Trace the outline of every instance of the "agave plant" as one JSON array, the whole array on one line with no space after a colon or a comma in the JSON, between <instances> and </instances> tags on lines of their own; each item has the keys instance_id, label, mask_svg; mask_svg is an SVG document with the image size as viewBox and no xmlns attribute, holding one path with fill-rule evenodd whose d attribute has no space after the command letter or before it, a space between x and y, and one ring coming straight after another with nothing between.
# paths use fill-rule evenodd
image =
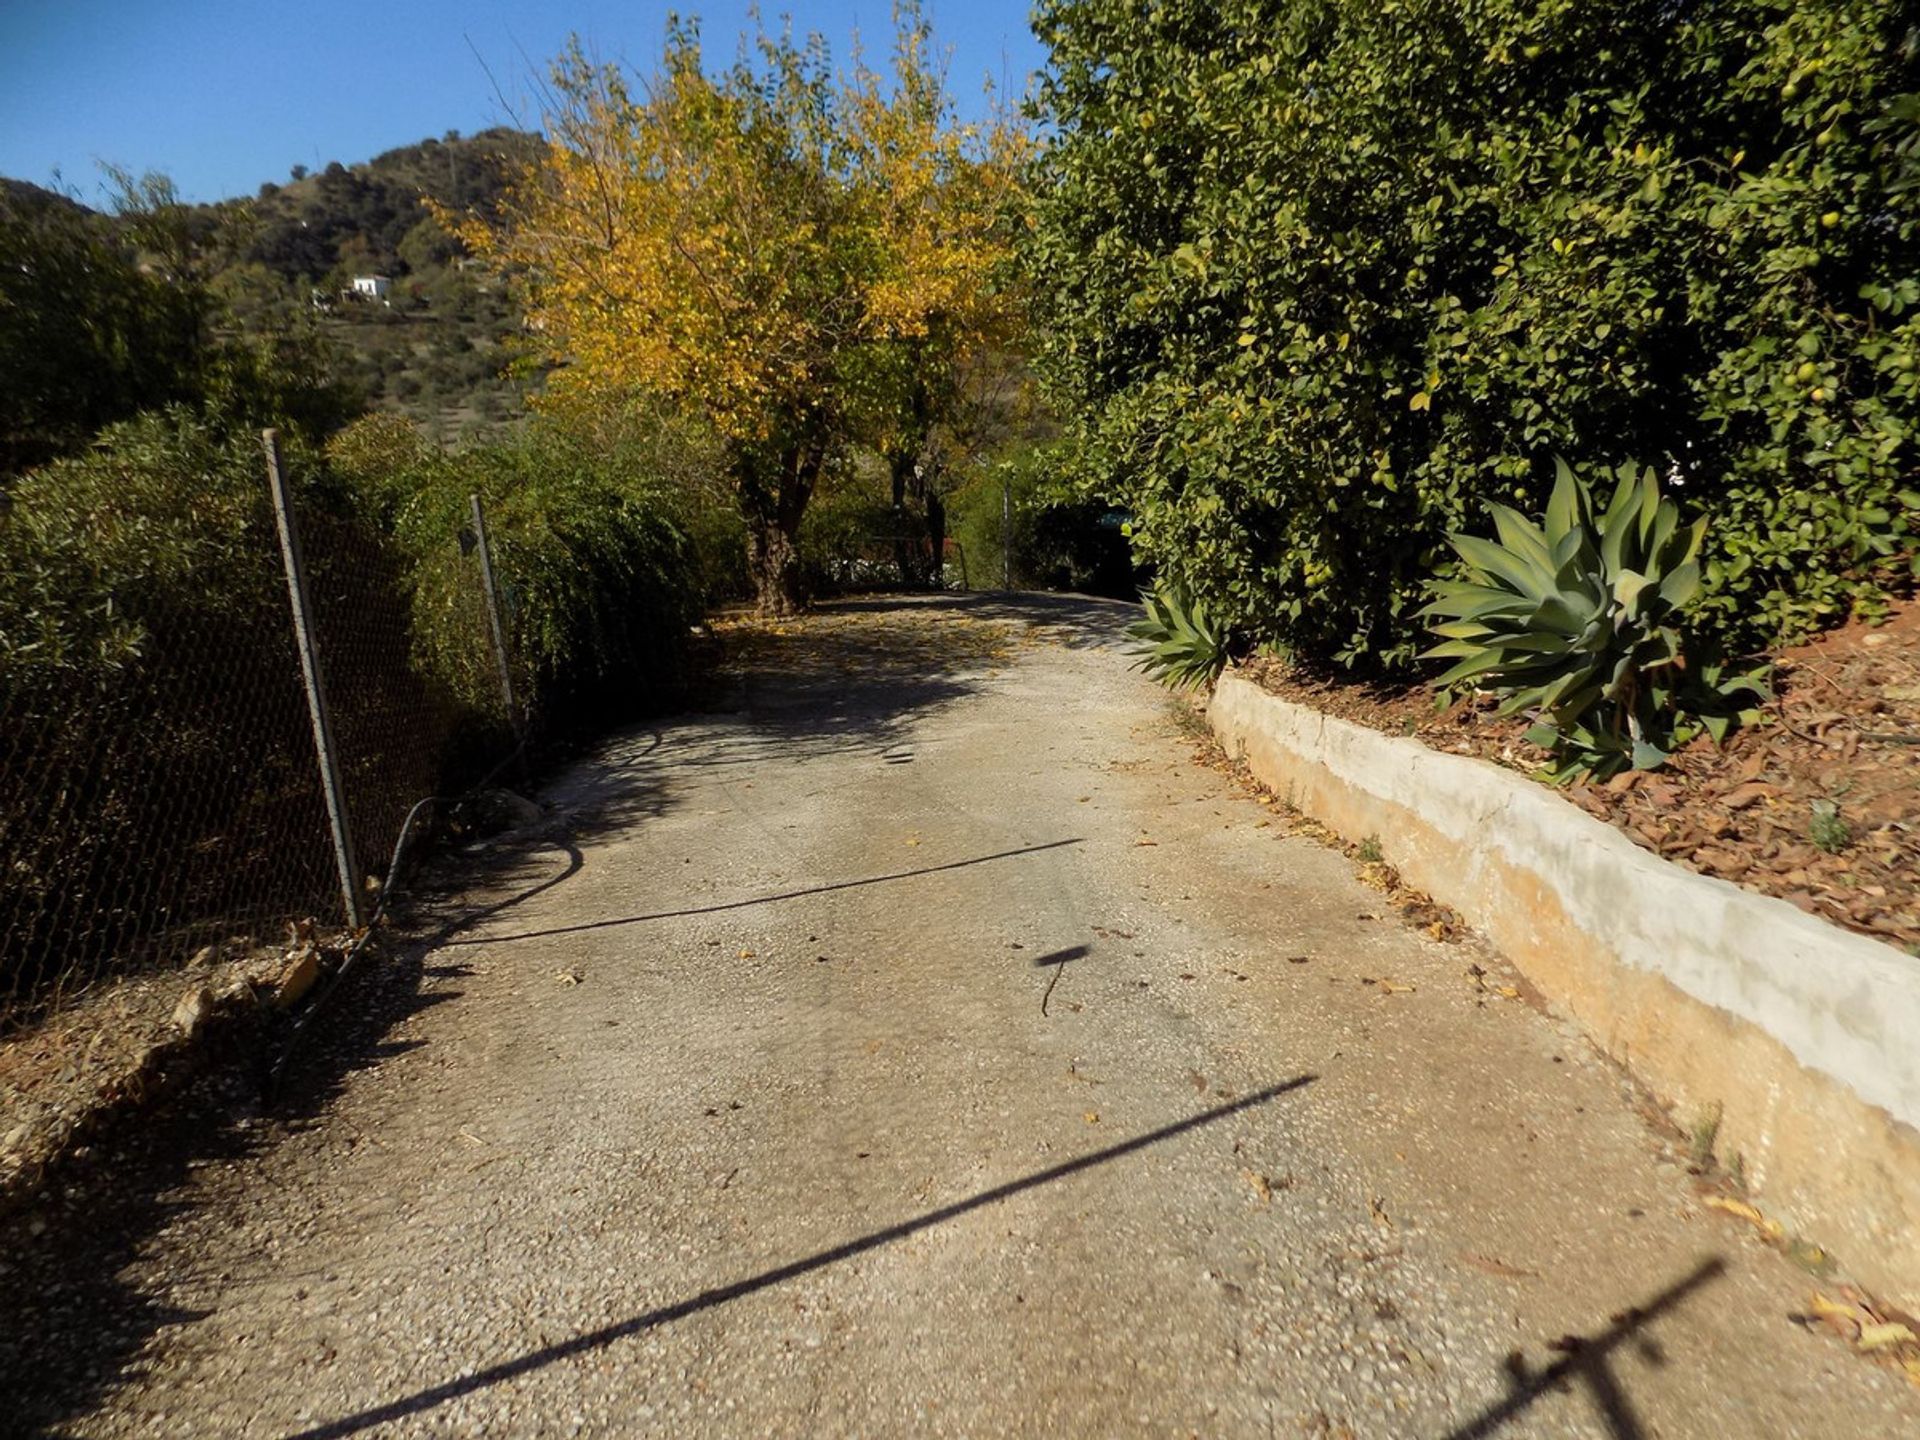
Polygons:
<instances>
[{"instance_id":1,"label":"agave plant","mask_svg":"<svg viewBox=\"0 0 1920 1440\"><path fill-rule=\"evenodd\" d=\"M1445 688L1469 682L1503 696L1499 714L1530 713L1536 721L1527 738L1553 753L1555 779L1655 767L1704 729L1720 742L1734 725L1753 719L1767 694L1755 675L1730 675L1719 664L1689 668L1683 652L1682 612L1701 590L1699 551L1706 520L1683 526L1674 502L1661 497L1653 470L1624 464L1614 472L1615 491L1602 512L1586 480L1558 461L1557 478L1542 525L1501 504L1490 505L1498 540L1457 534L1449 537L1466 570L1463 578L1434 581L1423 616L1442 619L1430 628L1444 640L1425 654L1456 661L1436 682Z\"/></svg>"},{"instance_id":2,"label":"agave plant","mask_svg":"<svg viewBox=\"0 0 1920 1440\"><path fill-rule=\"evenodd\" d=\"M1146 614L1127 628L1130 636L1141 643L1131 651L1137 657L1132 665L1172 689L1191 689L1211 682L1223 670L1227 658L1228 630L1211 617L1204 606L1175 581L1157 580L1154 592L1141 594Z\"/></svg>"}]
</instances>

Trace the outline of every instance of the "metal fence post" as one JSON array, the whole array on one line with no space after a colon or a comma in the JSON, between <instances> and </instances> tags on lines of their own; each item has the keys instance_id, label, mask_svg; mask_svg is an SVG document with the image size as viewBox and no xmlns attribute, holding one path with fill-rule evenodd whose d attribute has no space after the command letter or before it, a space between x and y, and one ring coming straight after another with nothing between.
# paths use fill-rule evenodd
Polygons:
<instances>
[{"instance_id":1,"label":"metal fence post","mask_svg":"<svg viewBox=\"0 0 1920 1440\"><path fill-rule=\"evenodd\" d=\"M1011 520L1010 475L1003 473L1003 524L1002 528L1003 552L1003 589L1011 591Z\"/></svg>"},{"instance_id":2,"label":"metal fence post","mask_svg":"<svg viewBox=\"0 0 1920 1440\"><path fill-rule=\"evenodd\" d=\"M512 685L508 647L497 592L482 504L478 493L470 495L472 521L495 659L508 722L517 740L521 738L521 725Z\"/></svg>"},{"instance_id":3,"label":"metal fence post","mask_svg":"<svg viewBox=\"0 0 1920 1440\"><path fill-rule=\"evenodd\" d=\"M312 613L305 580L304 564L290 490L285 476L277 429L262 431L269 482L286 573L295 638L301 664L319 770L332 833L335 858L347 923L356 930L364 924L351 831L345 804L324 681L315 642Z\"/></svg>"}]
</instances>

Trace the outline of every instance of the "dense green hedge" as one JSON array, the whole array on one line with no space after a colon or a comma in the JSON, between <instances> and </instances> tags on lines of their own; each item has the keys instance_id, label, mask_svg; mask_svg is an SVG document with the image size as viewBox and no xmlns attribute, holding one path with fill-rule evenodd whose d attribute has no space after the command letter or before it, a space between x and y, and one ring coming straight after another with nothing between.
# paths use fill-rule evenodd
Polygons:
<instances>
[{"instance_id":1,"label":"dense green hedge","mask_svg":"<svg viewBox=\"0 0 1920 1440\"><path fill-rule=\"evenodd\" d=\"M278 546L267 502L261 447L181 407L109 426L87 451L14 480L0 527L0 684L9 698L25 692L84 692L112 685L115 676L154 657L157 626L184 620L207 631L238 625L275 604ZM288 460L303 481L311 473L303 450L290 446Z\"/></svg>"},{"instance_id":2,"label":"dense green hedge","mask_svg":"<svg viewBox=\"0 0 1920 1440\"><path fill-rule=\"evenodd\" d=\"M328 447L332 470L353 493L355 505L389 533L406 558L418 663L464 702L482 710L496 709L497 683L485 635L476 564L462 549L475 493L482 500L517 671L518 699L552 719L562 707L578 719L582 706L596 717L655 704L680 679L689 633L705 609L698 560L678 510L685 501L663 482L656 445L647 438L591 435L554 423L537 423L509 441L448 453L422 443L408 421L375 415L342 432Z\"/></svg>"},{"instance_id":3,"label":"dense green hedge","mask_svg":"<svg viewBox=\"0 0 1920 1440\"><path fill-rule=\"evenodd\" d=\"M140 959L182 957L200 944L335 905L326 824L258 431L181 405L106 427L86 450L14 478L0 510L0 1024L58 978L72 984ZM366 867L377 867L418 798L457 791L500 758L508 741L475 560L463 544L474 492L484 499L517 670L518 694L546 736L663 703L674 693L704 596L669 462L685 454L656 429L615 437L537 423L512 442L449 455L422 444L406 420L371 416L334 437L325 460L295 436L285 445L350 820Z\"/></svg>"},{"instance_id":4,"label":"dense green hedge","mask_svg":"<svg viewBox=\"0 0 1920 1440\"><path fill-rule=\"evenodd\" d=\"M1406 665L1423 641L1413 615L1451 527L1483 528L1487 499L1538 512L1558 454L1581 463L1637 457L1659 465L1681 502L1710 515L1701 623L1735 648L1790 638L1877 604L1914 574L1920 330L1920 65L1911 15L1884 0L1400 0L1042 0L1035 23L1052 52L1037 109L1059 132L1045 160L1030 258L1047 313L1040 369L1079 429L1084 484L1133 511L1139 549L1244 632L1349 664Z\"/></svg>"},{"instance_id":5,"label":"dense green hedge","mask_svg":"<svg viewBox=\"0 0 1920 1440\"><path fill-rule=\"evenodd\" d=\"M241 329L205 279L204 235L163 178L151 176L137 182L123 177L117 216L99 215L48 191L0 178L0 395L0 485L11 475L83 449L104 426L150 411L185 405L220 423L278 426L317 439L356 413L359 399L340 373L344 357L322 333L306 305Z\"/></svg>"}]
</instances>

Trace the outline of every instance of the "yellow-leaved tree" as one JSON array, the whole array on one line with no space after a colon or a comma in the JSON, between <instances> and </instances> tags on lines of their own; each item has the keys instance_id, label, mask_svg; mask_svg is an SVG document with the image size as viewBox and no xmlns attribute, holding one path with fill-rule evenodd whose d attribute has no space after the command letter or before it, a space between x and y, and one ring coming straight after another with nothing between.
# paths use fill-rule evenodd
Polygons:
<instances>
[{"instance_id":1,"label":"yellow-leaved tree","mask_svg":"<svg viewBox=\"0 0 1920 1440\"><path fill-rule=\"evenodd\" d=\"M967 356L998 341L1013 313L1005 283L1026 138L1011 121L957 124L917 7L899 8L891 64L883 75L858 60L846 76L836 76L823 43L760 34L731 67L708 71L694 25L671 25L660 71L642 84L571 49L555 67L544 156L513 183L497 218L447 217L472 250L507 275L522 295L532 344L557 366L543 404L594 409L645 397L704 423L718 443L748 532L752 576L763 613L788 613L802 601L796 537L822 470L857 443L891 456L949 400Z\"/></svg>"}]
</instances>

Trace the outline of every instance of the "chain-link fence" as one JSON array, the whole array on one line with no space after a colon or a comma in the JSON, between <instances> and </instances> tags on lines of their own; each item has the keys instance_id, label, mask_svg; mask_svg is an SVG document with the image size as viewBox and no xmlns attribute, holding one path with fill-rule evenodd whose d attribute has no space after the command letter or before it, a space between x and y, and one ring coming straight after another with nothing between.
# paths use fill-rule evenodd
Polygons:
<instances>
[{"instance_id":1,"label":"chain-link fence","mask_svg":"<svg viewBox=\"0 0 1920 1440\"><path fill-rule=\"evenodd\" d=\"M506 705L479 715L415 661L411 601L389 542L363 525L321 506L291 505L315 663L325 698L343 828L333 826L284 557L264 464L256 510L238 517L242 543L223 562L223 571L157 607L148 595L123 655L112 664L0 675L0 1036L48 1017L114 980L163 972L209 950L228 954L283 935L286 923L309 918L340 926L369 907L410 807L475 773L512 744ZM454 597L461 629L471 631L472 665L496 673L478 554L462 557L471 591ZM336 859L339 845L358 858L346 877Z\"/></svg>"}]
</instances>

